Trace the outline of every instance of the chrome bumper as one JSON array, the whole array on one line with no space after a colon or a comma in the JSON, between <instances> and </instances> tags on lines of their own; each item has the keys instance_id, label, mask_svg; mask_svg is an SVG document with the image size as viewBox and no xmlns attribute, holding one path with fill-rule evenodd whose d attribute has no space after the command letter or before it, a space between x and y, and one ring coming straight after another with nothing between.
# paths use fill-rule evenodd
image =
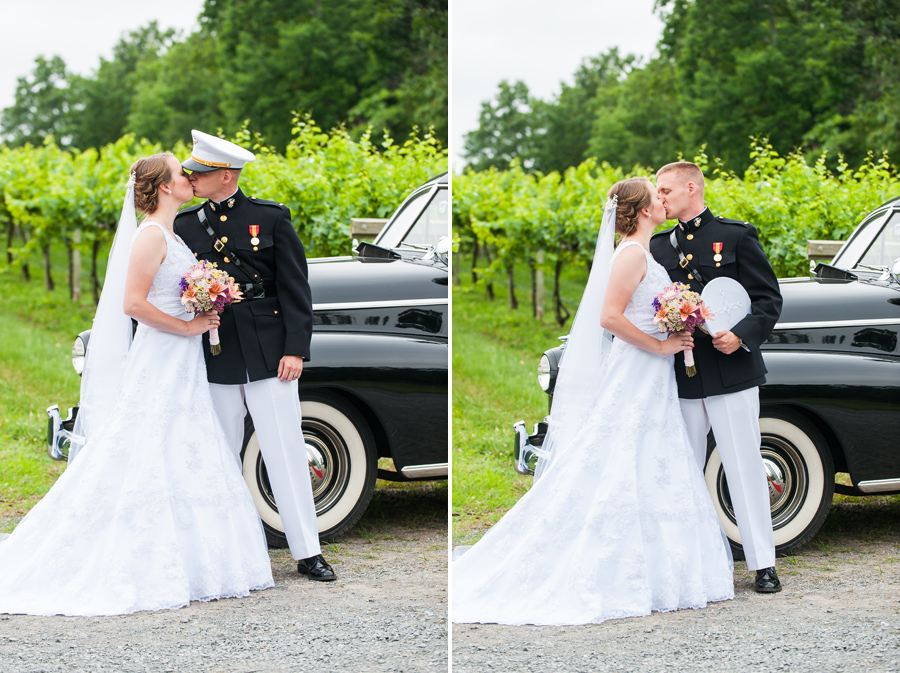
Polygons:
<instances>
[{"instance_id":1,"label":"chrome bumper","mask_svg":"<svg viewBox=\"0 0 900 673\"><path fill-rule=\"evenodd\" d=\"M528 434L524 421L518 421L513 426L515 432L514 445L514 468L520 474L533 476L537 460L545 455L541 448L548 428L547 419L535 424L533 434Z\"/></svg>"},{"instance_id":2,"label":"chrome bumper","mask_svg":"<svg viewBox=\"0 0 900 673\"><path fill-rule=\"evenodd\" d=\"M66 419L62 420L58 405L53 405L46 410L49 417L48 424L48 453L53 460L68 460L69 452L73 440L81 444L81 438L73 434L72 431L78 408L70 408Z\"/></svg>"}]
</instances>

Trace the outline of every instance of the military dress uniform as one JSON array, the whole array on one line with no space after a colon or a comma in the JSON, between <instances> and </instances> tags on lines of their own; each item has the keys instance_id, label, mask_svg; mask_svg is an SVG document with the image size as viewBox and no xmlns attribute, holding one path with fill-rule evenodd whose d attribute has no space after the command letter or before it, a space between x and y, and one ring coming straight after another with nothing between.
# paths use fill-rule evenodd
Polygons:
<instances>
[{"instance_id":1,"label":"military dress uniform","mask_svg":"<svg viewBox=\"0 0 900 673\"><path fill-rule=\"evenodd\" d=\"M239 188L223 202L209 202L182 210L175 219L175 231L198 258L208 260L233 277L242 289L244 299L225 308L218 328L222 353L212 356L209 351L208 334L204 334L204 350L213 403L238 460L243 443L245 403L251 415L292 556L300 561L320 554L317 522L306 453L302 441L301 416L297 380L281 381L276 377L282 356L293 355L309 361L312 326L312 304L304 248L292 225L288 208L279 203L245 196ZM191 171L206 167L196 148L199 133L194 131L195 153L183 165ZM199 216L202 212L215 237L210 236ZM211 137L199 134L202 143ZM204 157L212 156L208 147Z\"/></svg>"},{"instance_id":2,"label":"military dress uniform","mask_svg":"<svg viewBox=\"0 0 900 673\"><path fill-rule=\"evenodd\" d=\"M758 386L765 382L766 370L760 348L773 329L781 313L782 299L775 274L759 242L755 228L746 222L714 217L707 207L700 215L686 222L680 222L674 229L677 242L685 257L684 264L670 242L671 228L651 237L650 248L655 259L665 267L671 279L688 285L692 291L701 292L705 284L714 278L728 277L740 282L751 298L751 312L730 330L741 340L741 347L727 356L714 348L711 336L699 330L694 332L694 356L697 373L693 378L686 375L683 353L676 354L675 368L681 406L692 445L701 468L705 467L708 432L712 427L723 464L749 570L775 566L775 552L766 473L760 453L759 408ZM691 271L700 272L701 284Z\"/></svg>"}]
</instances>

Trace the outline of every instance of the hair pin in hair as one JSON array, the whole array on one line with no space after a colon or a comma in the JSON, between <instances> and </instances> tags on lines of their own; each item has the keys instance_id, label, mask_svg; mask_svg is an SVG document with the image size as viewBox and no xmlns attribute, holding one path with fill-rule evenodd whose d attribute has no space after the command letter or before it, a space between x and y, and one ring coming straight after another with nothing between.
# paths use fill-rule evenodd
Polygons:
<instances>
[{"instance_id":1,"label":"hair pin in hair","mask_svg":"<svg viewBox=\"0 0 900 673\"><path fill-rule=\"evenodd\" d=\"M136 173L137 172L133 171L130 173L130 177L126 185L126 188L130 187L134 185L136 181Z\"/></svg>"},{"instance_id":2,"label":"hair pin in hair","mask_svg":"<svg viewBox=\"0 0 900 673\"><path fill-rule=\"evenodd\" d=\"M618 198L617 194L609 198L606 203L604 207L605 210L613 209L614 211L617 207L617 202Z\"/></svg>"}]
</instances>

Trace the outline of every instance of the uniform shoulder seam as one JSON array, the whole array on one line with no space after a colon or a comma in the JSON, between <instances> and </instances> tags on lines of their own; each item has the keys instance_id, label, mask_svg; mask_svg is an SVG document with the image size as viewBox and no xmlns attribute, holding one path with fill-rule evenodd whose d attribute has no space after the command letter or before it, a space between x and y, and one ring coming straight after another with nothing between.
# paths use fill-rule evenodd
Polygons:
<instances>
[{"instance_id":1,"label":"uniform shoulder seam","mask_svg":"<svg viewBox=\"0 0 900 673\"><path fill-rule=\"evenodd\" d=\"M730 224L748 227L752 226L749 222L741 220L737 220L718 216L715 218L720 222L724 224Z\"/></svg>"},{"instance_id":2,"label":"uniform shoulder seam","mask_svg":"<svg viewBox=\"0 0 900 673\"><path fill-rule=\"evenodd\" d=\"M672 227L655 233L650 237L653 238L664 235L668 236L675 228L674 226Z\"/></svg>"},{"instance_id":3,"label":"uniform shoulder seam","mask_svg":"<svg viewBox=\"0 0 900 673\"><path fill-rule=\"evenodd\" d=\"M200 205L191 206L180 211L176 214L176 218L182 215L188 214L194 212L195 212L203 207L203 204L198 204Z\"/></svg>"},{"instance_id":4,"label":"uniform shoulder seam","mask_svg":"<svg viewBox=\"0 0 900 673\"><path fill-rule=\"evenodd\" d=\"M285 209L288 208L283 203L269 200L261 199L254 196L248 197L248 198L252 203L264 205Z\"/></svg>"}]
</instances>

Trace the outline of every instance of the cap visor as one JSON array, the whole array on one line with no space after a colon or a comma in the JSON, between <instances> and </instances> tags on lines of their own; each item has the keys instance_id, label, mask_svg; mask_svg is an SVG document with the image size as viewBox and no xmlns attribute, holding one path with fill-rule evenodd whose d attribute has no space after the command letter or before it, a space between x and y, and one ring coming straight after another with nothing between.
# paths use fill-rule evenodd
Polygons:
<instances>
[{"instance_id":1,"label":"cap visor","mask_svg":"<svg viewBox=\"0 0 900 673\"><path fill-rule=\"evenodd\" d=\"M183 168L192 172L209 172L213 171L218 170L218 167L207 166L196 162L193 158L189 158L181 164Z\"/></svg>"}]
</instances>

